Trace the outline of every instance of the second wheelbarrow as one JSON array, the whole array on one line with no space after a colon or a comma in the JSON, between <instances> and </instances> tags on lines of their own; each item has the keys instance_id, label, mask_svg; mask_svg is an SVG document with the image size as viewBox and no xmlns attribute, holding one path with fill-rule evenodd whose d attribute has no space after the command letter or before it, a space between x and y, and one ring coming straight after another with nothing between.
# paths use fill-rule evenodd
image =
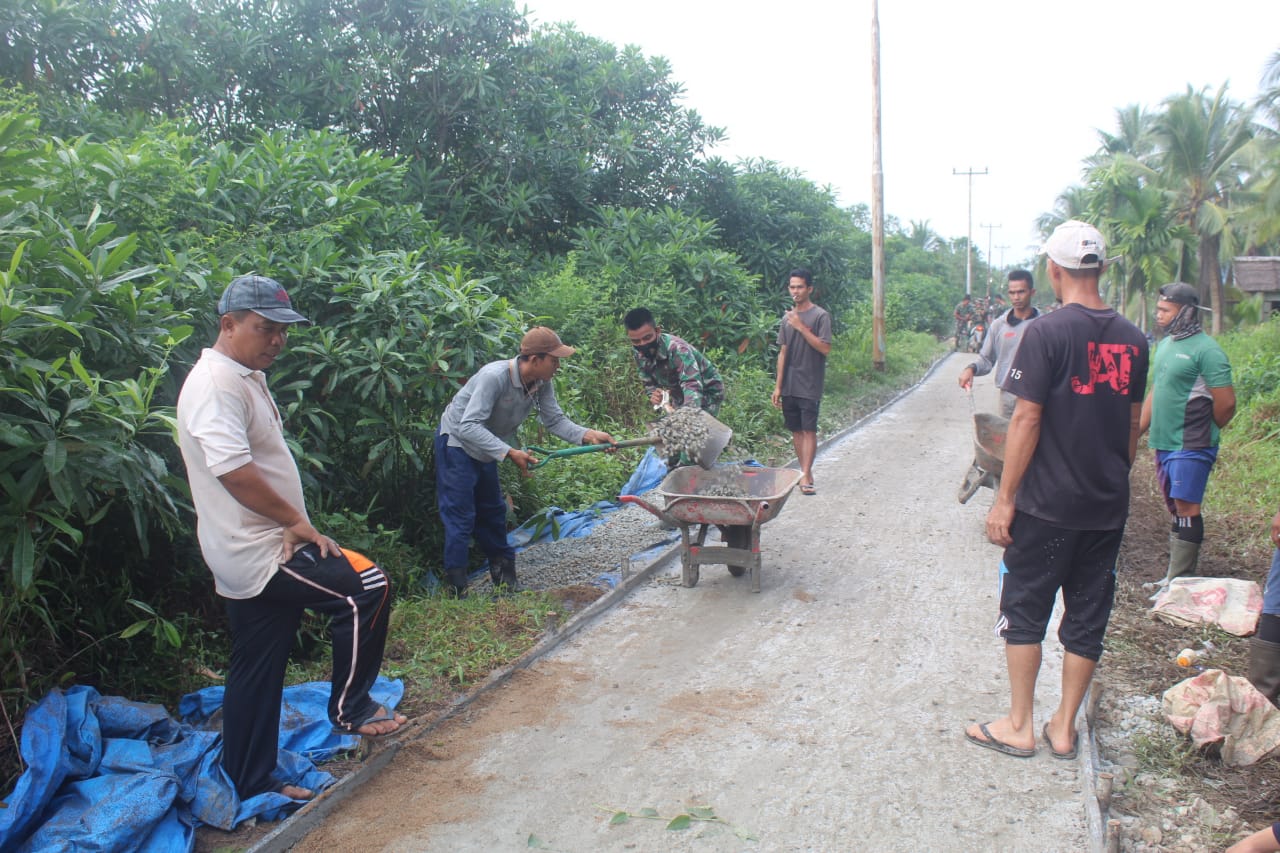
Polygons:
<instances>
[{"instance_id":1,"label":"second wheelbarrow","mask_svg":"<svg viewBox=\"0 0 1280 853\"><path fill-rule=\"evenodd\" d=\"M990 413L980 412L974 415L975 426L974 459L962 483L957 496L960 503L964 505L983 485L998 492L1003 468L1009 419Z\"/></svg>"},{"instance_id":2,"label":"second wheelbarrow","mask_svg":"<svg viewBox=\"0 0 1280 853\"><path fill-rule=\"evenodd\" d=\"M682 583L691 588L699 582L701 564L724 564L735 578L750 570L752 592L760 592L760 527L779 513L801 477L801 472L791 469L738 466L728 466L707 470L692 465L672 470L655 491L664 501L660 507L635 496L621 496L621 501L641 506L665 522L678 526L681 532ZM720 546L705 545L708 529L712 524L720 529L724 544Z\"/></svg>"}]
</instances>

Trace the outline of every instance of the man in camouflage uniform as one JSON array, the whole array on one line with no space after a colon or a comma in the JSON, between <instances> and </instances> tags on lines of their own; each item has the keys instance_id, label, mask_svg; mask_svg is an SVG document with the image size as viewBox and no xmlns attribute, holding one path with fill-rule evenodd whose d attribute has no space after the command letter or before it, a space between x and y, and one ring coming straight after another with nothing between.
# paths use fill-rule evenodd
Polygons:
<instances>
[{"instance_id":1,"label":"man in camouflage uniform","mask_svg":"<svg viewBox=\"0 0 1280 853\"><path fill-rule=\"evenodd\" d=\"M961 302L957 304L954 311L955 325L955 348L958 350L963 348L967 340L972 323L979 315L978 308L973 302L970 295L966 293Z\"/></svg>"},{"instance_id":2,"label":"man in camouflage uniform","mask_svg":"<svg viewBox=\"0 0 1280 853\"><path fill-rule=\"evenodd\" d=\"M628 312L623 320L627 335L632 345L641 380L651 403L656 406L661 404L664 391L668 393L672 407L694 406L715 415L723 402L725 393L724 384L717 370L705 356L679 337L663 333L656 325L652 312L641 306Z\"/></svg>"}]
</instances>

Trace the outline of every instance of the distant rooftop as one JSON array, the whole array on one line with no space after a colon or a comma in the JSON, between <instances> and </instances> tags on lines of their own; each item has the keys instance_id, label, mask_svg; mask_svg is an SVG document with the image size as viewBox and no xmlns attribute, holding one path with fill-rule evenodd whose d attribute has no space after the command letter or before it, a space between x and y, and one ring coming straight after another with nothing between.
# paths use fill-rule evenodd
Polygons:
<instances>
[{"instance_id":1,"label":"distant rooftop","mask_svg":"<svg viewBox=\"0 0 1280 853\"><path fill-rule=\"evenodd\" d=\"M1254 257L1242 256L1233 259L1236 285L1244 292L1280 292L1280 257Z\"/></svg>"}]
</instances>

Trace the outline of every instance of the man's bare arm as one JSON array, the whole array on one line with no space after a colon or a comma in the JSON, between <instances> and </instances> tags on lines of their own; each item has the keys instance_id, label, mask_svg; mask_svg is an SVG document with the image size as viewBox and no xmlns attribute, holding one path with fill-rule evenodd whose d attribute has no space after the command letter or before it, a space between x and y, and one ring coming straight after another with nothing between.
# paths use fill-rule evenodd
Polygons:
<instances>
[{"instance_id":1,"label":"man's bare arm","mask_svg":"<svg viewBox=\"0 0 1280 853\"><path fill-rule=\"evenodd\" d=\"M1145 433L1149 428L1152 420L1153 402L1153 394L1149 388L1148 392L1141 406L1139 422L1139 435Z\"/></svg>"},{"instance_id":2,"label":"man's bare arm","mask_svg":"<svg viewBox=\"0 0 1280 853\"><path fill-rule=\"evenodd\" d=\"M246 508L279 524L285 530L285 560L289 559L300 545L314 542L320 549L322 556L337 556L339 552L337 543L314 528L300 509L292 505L271 486L255 463L250 462L219 477L219 481L236 500Z\"/></svg>"},{"instance_id":3,"label":"man's bare arm","mask_svg":"<svg viewBox=\"0 0 1280 853\"><path fill-rule=\"evenodd\" d=\"M1232 419L1236 410L1236 397L1233 386L1225 386L1209 389L1213 400L1213 420L1219 428L1225 427Z\"/></svg>"},{"instance_id":4,"label":"man's bare arm","mask_svg":"<svg viewBox=\"0 0 1280 853\"><path fill-rule=\"evenodd\" d=\"M771 397L772 405L776 408L781 408L781 393L783 376L786 359L786 345L781 345L779 349L776 365L776 376L775 387Z\"/></svg>"},{"instance_id":5,"label":"man's bare arm","mask_svg":"<svg viewBox=\"0 0 1280 853\"><path fill-rule=\"evenodd\" d=\"M1014 499L1018 488L1038 444L1040 434L1043 405L1019 398L1009 425L1004 462L999 491L995 502L988 515L986 524L989 541L996 545L1007 546L1013 542L1009 531L1014 515Z\"/></svg>"},{"instance_id":6,"label":"man's bare arm","mask_svg":"<svg viewBox=\"0 0 1280 853\"><path fill-rule=\"evenodd\" d=\"M1135 403L1131 404L1129 447L1129 463L1131 467L1136 458L1138 440L1145 428L1143 424L1143 415L1148 411L1144 400L1143 404ZM1149 419L1147 425L1149 426Z\"/></svg>"}]
</instances>

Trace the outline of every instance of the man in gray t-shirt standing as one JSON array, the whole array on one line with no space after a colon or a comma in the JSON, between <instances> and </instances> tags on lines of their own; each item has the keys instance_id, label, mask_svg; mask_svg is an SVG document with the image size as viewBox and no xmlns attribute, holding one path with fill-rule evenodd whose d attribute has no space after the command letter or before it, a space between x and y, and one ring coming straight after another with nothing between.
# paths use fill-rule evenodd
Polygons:
<instances>
[{"instance_id":1,"label":"man in gray t-shirt standing","mask_svg":"<svg viewBox=\"0 0 1280 853\"><path fill-rule=\"evenodd\" d=\"M826 359L831 349L831 322L829 313L811 301L813 289L811 272L804 268L791 270L787 288L793 301L793 308L784 314L777 339L779 347L776 384L772 396L773 405L782 410L786 427L792 433L793 443L802 474L800 486L803 495L816 495L812 466L816 455L818 411L823 389Z\"/></svg>"}]
</instances>

